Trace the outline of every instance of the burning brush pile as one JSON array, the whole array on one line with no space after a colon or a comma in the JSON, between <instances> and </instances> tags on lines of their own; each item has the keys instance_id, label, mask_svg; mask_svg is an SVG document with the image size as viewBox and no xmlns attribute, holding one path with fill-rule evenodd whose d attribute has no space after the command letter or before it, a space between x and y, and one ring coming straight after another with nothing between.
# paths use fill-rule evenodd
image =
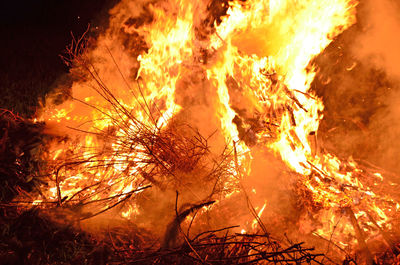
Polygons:
<instances>
[{"instance_id":1,"label":"burning brush pile","mask_svg":"<svg viewBox=\"0 0 400 265\"><path fill-rule=\"evenodd\" d=\"M20 207L40 209L39 213L56 224L71 225L82 233L94 236L109 250L103 261L114 264L351 264L396 263L399 250L396 245L400 205L397 184L387 181L375 168L351 160L343 160L319 147L318 128L323 116L324 104L310 88L316 74L312 61L340 34L356 22L356 1L344 0L262 1L122 0L111 10L108 28L94 38L90 30L81 39L74 39L63 59L71 68L72 90L57 90L49 97L38 120L46 124L43 133L49 136L48 151L41 155L47 166L41 169L43 182L36 185L37 192L26 192L8 204ZM85 262L100 262L95 258Z\"/></svg>"}]
</instances>

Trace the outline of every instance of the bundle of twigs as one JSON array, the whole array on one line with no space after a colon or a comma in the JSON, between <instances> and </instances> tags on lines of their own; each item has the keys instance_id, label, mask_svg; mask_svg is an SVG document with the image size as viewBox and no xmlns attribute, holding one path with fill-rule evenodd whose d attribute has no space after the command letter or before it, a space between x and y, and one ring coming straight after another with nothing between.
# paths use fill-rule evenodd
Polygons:
<instances>
[{"instance_id":1,"label":"bundle of twigs","mask_svg":"<svg viewBox=\"0 0 400 265\"><path fill-rule=\"evenodd\" d=\"M127 260L129 264L323 264L319 261L323 255L313 253L313 248L304 247L303 243L293 244L283 249L278 242L271 239L268 235L256 234L228 234L229 227L214 231L207 231L199 234L192 239L185 242L181 245L174 248L162 249L149 253L135 253Z\"/></svg>"},{"instance_id":2,"label":"bundle of twigs","mask_svg":"<svg viewBox=\"0 0 400 265\"><path fill-rule=\"evenodd\" d=\"M70 66L74 65L75 73L88 79L94 92L103 101L103 105L92 104L78 98L69 97L78 104L83 104L96 113L109 125L105 128L95 128L83 129L79 127L69 128L84 136L89 135L99 143L97 147L76 146L76 141L63 138L64 144L62 153L53 161L49 161L48 170L48 183L56 189L56 197L47 197L42 193L41 202L34 203L47 207L54 206L58 208L65 208L76 214L78 220L87 219L98 215L116 207L126 205L140 192L153 186L162 190L184 188L191 182L195 181L199 184L205 182L210 183L208 194L204 200L213 196L227 191L227 179L232 175L233 159L232 150L224 149L220 155L210 154L208 143L208 137L204 137L194 128L179 121L170 120L168 125L159 122L159 119L168 119L154 102L148 102L138 82L137 89L131 89L129 84L115 62L115 65L125 82L135 102L134 107L128 106L115 96L103 81L92 62L84 53L87 45L87 39L83 36L79 39L73 39L72 45L68 47L64 60ZM15 202L31 205L34 200L28 196L27 200ZM144 118L138 118L137 112L142 112ZM75 175L79 175L82 181L76 181ZM71 186L75 188L72 193L67 191ZM193 176L190 180L185 179L189 174ZM89 206L91 211L81 211ZM41 189L50 189L45 184ZM112 59L112 53L107 49Z\"/></svg>"}]
</instances>

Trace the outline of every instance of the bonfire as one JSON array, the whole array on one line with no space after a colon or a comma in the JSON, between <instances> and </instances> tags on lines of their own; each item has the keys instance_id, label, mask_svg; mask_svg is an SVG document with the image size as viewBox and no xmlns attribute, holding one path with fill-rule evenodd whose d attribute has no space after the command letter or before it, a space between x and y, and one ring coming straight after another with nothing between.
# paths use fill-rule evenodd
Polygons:
<instances>
[{"instance_id":1,"label":"bonfire","mask_svg":"<svg viewBox=\"0 0 400 265\"><path fill-rule=\"evenodd\" d=\"M35 121L42 122L48 150L40 154L40 159L47 162L40 169L42 181L31 191L21 193L11 204L22 209L33 209L58 225L68 225L103 244L114 254L108 254L105 263L116 264L370 264L397 261L397 223L400 207L397 185L386 180L383 173L367 163L341 158L325 150L319 141L318 130L324 111L324 103L311 88L316 72L313 61L334 39L356 22L357 0L340 0L264 1L260 0L234 1L161 0L157 1L122 0L112 9L108 28L100 34L89 28L81 38L74 38L62 57L71 70L70 76L74 81L70 92L57 91L48 96L45 106Z\"/></svg>"}]
</instances>

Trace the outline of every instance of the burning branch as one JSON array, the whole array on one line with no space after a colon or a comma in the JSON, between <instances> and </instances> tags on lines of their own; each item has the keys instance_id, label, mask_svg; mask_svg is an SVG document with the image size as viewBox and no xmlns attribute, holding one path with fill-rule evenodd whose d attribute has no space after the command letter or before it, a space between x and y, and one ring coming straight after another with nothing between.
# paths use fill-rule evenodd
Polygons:
<instances>
[{"instance_id":1,"label":"burning branch","mask_svg":"<svg viewBox=\"0 0 400 265\"><path fill-rule=\"evenodd\" d=\"M373 257L366 243L365 238L364 232L361 229L354 214L354 213L351 208L347 208L346 211L347 211L355 232L359 245L363 251L365 255L367 265L374 265L376 264L373 259Z\"/></svg>"}]
</instances>

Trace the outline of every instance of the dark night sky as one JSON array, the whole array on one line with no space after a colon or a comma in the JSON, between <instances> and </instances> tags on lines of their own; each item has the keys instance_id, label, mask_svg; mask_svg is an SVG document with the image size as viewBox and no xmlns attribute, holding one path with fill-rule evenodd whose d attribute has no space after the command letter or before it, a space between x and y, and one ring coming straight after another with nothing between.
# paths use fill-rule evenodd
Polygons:
<instances>
[{"instance_id":1,"label":"dark night sky","mask_svg":"<svg viewBox=\"0 0 400 265\"><path fill-rule=\"evenodd\" d=\"M0 18L2 26L21 27L33 28L35 27L59 29L60 30L68 30L79 28L79 24L89 22L101 10L105 3L111 1L103 0L23 0L15 1L4 1L0 6ZM79 15L82 19L77 19Z\"/></svg>"},{"instance_id":2,"label":"dark night sky","mask_svg":"<svg viewBox=\"0 0 400 265\"><path fill-rule=\"evenodd\" d=\"M0 45L1 52L0 65L0 107L11 109L17 112L32 114L37 103L36 98L41 97L46 93L59 75L68 71L59 56L71 40L71 31L76 36L80 36L86 29L89 23L95 24L100 21L100 18L105 16L109 7L117 1L113 0L19 0L11 1L3 1L0 5L0 34L1 38Z\"/></svg>"}]
</instances>

